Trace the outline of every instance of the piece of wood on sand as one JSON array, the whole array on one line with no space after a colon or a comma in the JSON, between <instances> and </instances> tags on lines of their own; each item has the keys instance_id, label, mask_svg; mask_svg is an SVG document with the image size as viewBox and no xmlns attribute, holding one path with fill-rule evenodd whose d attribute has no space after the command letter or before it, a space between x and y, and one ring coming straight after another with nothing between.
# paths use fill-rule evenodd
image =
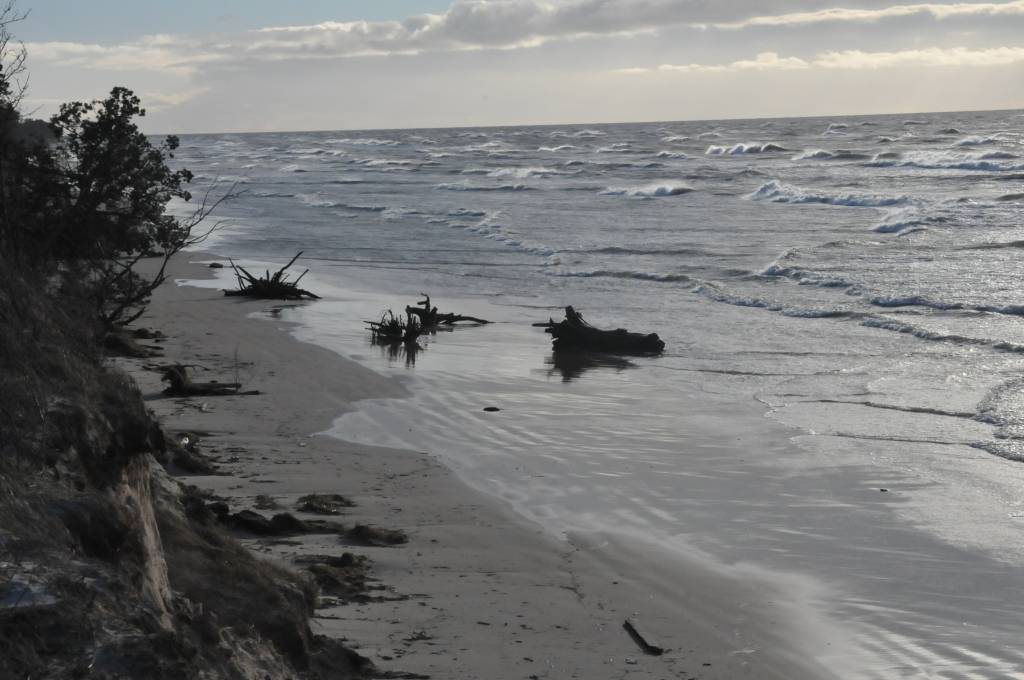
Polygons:
<instances>
[{"instance_id":1,"label":"piece of wood on sand","mask_svg":"<svg viewBox=\"0 0 1024 680\"><path fill-rule=\"evenodd\" d=\"M644 653L657 656L661 655L667 650L658 642L656 637L649 631L643 628L636 618L627 618L623 624L623 627Z\"/></svg>"},{"instance_id":2,"label":"piece of wood on sand","mask_svg":"<svg viewBox=\"0 0 1024 680\"><path fill-rule=\"evenodd\" d=\"M468 323L478 325L490 324L488 320L475 317L451 313L440 314L436 306L432 306L430 296L422 292L424 299L418 302L416 306L407 306L405 310L407 315L417 317L423 329L428 330L442 326L452 326L459 323Z\"/></svg>"},{"instance_id":3,"label":"piece of wood on sand","mask_svg":"<svg viewBox=\"0 0 1024 680\"><path fill-rule=\"evenodd\" d=\"M259 391L240 391L242 385L236 382L224 383L215 381L203 382L196 382L192 381L185 366L178 364L174 364L161 367L162 380L168 382L169 386L164 390L164 394L171 396L236 396L259 395Z\"/></svg>"},{"instance_id":4,"label":"piece of wood on sand","mask_svg":"<svg viewBox=\"0 0 1024 680\"><path fill-rule=\"evenodd\" d=\"M556 323L552 318L546 322L533 324L534 327L541 327L553 337L553 350L580 349L603 352L626 354L657 354L664 350L664 342L654 333L647 334L631 332L625 329L604 330L592 326L584 320L582 314L576 311L571 305L565 308L565 319Z\"/></svg>"}]
</instances>

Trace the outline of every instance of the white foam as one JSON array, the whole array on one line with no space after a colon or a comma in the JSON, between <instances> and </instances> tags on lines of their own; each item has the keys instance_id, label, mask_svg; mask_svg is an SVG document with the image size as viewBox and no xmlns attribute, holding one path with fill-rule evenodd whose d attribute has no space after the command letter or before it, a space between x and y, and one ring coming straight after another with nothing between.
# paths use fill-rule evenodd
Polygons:
<instances>
[{"instance_id":1,"label":"white foam","mask_svg":"<svg viewBox=\"0 0 1024 680\"><path fill-rule=\"evenodd\" d=\"M338 204L332 201L321 198L318 194L297 194L296 197L303 203L311 207L316 207L325 208L336 207Z\"/></svg>"},{"instance_id":2,"label":"white foam","mask_svg":"<svg viewBox=\"0 0 1024 680\"><path fill-rule=\"evenodd\" d=\"M811 159L820 160L826 160L834 158L835 154L829 151L821 149L814 149L810 150L807 150L799 154L793 158L794 161Z\"/></svg>"},{"instance_id":3,"label":"white foam","mask_svg":"<svg viewBox=\"0 0 1024 680\"><path fill-rule=\"evenodd\" d=\"M444 183L436 185L436 189L454 191L523 191L533 189L529 186L524 184L511 184L495 186L488 186L472 185L465 182L460 183Z\"/></svg>"},{"instance_id":4,"label":"white foam","mask_svg":"<svg viewBox=\"0 0 1024 680\"><path fill-rule=\"evenodd\" d=\"M740 143L729 147L712 145L705 151L705 155L732 155L755 154L785 151L785 148L775 143L764 143L755 142L751 143Z\"/></svg>"},{"instance_id":5,"label":"white foam","mask_svg":"<svg viewBox=\"0 0 1024 680\"><path fill-rule=\"evenodd\" d=\"M878 155L866 165L873 167L906 167L937 170L952 169L973 171L994 172L1015 171L1024 170L1024 164L1002 163L987 160L979 155L961 152L951 152L918 151L905 153L899 158L894 158Z\"/></svg>"},{"instance_id":6,"label":"white foam","mask_svg":"<svg viewBox=\"0 0 1024 680\"><path fill-rule=\"evenodd\" d=\"M683 183L653 183L648 185L633 187L611 187L599 192L602 195L608 195L638 197L646 198L676 196L694 191L694 189L688 185Z\"/></svg>"},{"instance_id":7,"label":"white foam","mask_svg":"<svg viewBox=\"0 0 1024 680\"><path fill-rule=\"evenodd\" d=\"M524 167L522 168L503 168L492 170L486 173L489 177L497 178L504 177L513 177L521 179L526 179L534 177L547 177L552 175L563 174L563 172L552 168L542 167Z\"/></svg>"},{"instance_id":8,"label":"white foam","mask_svg":"<svg viewBox=\"0 0 1024 680\"><path fill-rule=\"evenodd\" d=\"M688 155L682 152L675 152L664 150L657 152L656 157L660 158L679 159L687 159Z\"/></svg>"},{"instance_id":9,"label":"white foam","mask_svg":"<svg viewBox=\"0 0 1024 680\"><path fill-rule=\"evenodd\" d=\"M681 274L668 274L622 270L594 270L592 271L572 271L558 272L556 276L572 278L614 278L642 280L660 282L692 282L691 277Z\"/></svg>"},{"instance_id":10,"label":"white foam","mask_svg":"<svg viewBox=\"0 0 1024 680\"><path fill-rule=\"evenodd\" d=\"M326 140L328 143L343 144L361 146L394 146L400 144L397 140L373 138L335 138Z\"/></svg>"},{"instance_id":11,"label":"white foam","mask_svg":"<svg viewBox=\"0 0 1024 680\"><path fill-rule=\"evenodd\" d=\"M628 142L624 142L620 143L615 143L606 147L601 147L596 150L597 153L620 153L632 151L632 144Z\"/></svg>"},{"instance_id":12,"label":"white foam","mask_svg":"<svg viewBox=\"0 0 1024 680\"><path fill-rule=\"evenodd\" d=\"M907 203L911 200L906 195L894 196L810 193L800 188L780 182L776 180L771 180L757 189L749 198L753 200L768 200L773 202L798 204L811 203L857 207L879 207L899 205Z\"/></svg>"},{"instance_id":13,"label":"white foam","mask_svg":"<svg viewBox=\"0 0 1024 680\"><path fill-rule=\"evenodd\" d=\"M562 152L571 151L577 149L577 147L573 145L566 144L553 147L545 146L538 147L538 151L547 152Z\"/></svg>"}]
</instances>

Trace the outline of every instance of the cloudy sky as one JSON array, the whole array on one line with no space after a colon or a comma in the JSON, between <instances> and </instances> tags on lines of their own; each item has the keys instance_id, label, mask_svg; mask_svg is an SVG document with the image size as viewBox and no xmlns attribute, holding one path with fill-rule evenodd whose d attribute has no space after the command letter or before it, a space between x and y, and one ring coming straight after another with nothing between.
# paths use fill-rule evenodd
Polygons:
<instances>
[{"instance_id":1,"label":"cloudy sky","mask_svg":"<svg viewBox=\"0 0 1024 680\"><path fill-rule=\"evenodd\" d=\"M896 3L892 0L364 0L17 0L30 17L11 28L28 48L32 83L26 107L46 116L62 101L100 97L115 83L141 92L149 111L145 127L154 132L297 130L636 121L1009 108L1024 108L1024 1Z\"/></svg>"}]
</instances>

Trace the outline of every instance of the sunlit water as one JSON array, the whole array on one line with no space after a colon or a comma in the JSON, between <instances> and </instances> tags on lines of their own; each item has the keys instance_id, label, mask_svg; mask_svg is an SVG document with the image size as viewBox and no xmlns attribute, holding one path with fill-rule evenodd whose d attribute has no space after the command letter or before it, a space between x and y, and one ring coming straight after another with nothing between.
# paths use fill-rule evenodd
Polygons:
<instances>
[{"instance_id":1,"label":"sunlit water","mask_svg":"<svg viewBox=\"0 0 1024 680\"><path fill-rule=\"evenodd\" d=\"M823 605L856 630L877 677L1024 677L1016 633L1024 621L1022 524L1024 517L1024 283L1024 117L1016 112L566 127L185 136L179 159L204 184L216 178L239 182L246 194L221 209L232 220L207 248L240 259L277 262L300 250L323 301L284 311L302 336L408 382L411 398L368 403L337 421L334 433L347 439L426 450L442 457L466 480L555 531L619 531L725 562L741 561L822 581L836 595ZM548 337L529 323L557 316L570 303L597 325L659 332L668 348L660 358L563 359L552 356ZM361 321L414 302L424 290L444 309L493 318L495 325L437 334L414 358L372 346Z\"/></svg>"}]
</instances>

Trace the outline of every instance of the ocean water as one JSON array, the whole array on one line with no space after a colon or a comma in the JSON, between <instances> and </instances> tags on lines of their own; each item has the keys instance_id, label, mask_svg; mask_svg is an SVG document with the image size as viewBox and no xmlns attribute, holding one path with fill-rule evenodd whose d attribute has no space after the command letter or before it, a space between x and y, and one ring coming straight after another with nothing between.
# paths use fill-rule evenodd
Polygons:
<instances>
[{"instance_id":1,"label":"ocean water","mask_svg":"<svg viewBox=\"0 0 1024 680\"><path fill-rule=\"evenodd\" d=\"M465 478L558 534L622 533L722 564L751 564L770 572L801 575L823 586L822 610L848 627L865 654L865 677L1024 677L1024 656L1015 639L1024 620L1024 190L1024 113L1005 112L505 128L183 136L177 161L196 172L196 185L237 182L244 193L218 211L229 222L203 247L250 263L277 263L302 250L308 285L326 299L274 311L298 325L295 333L406 382L410 398L367 402L338 420L333 433L346 439L430 451ZM556 317L571 303L596 325L659 333L668 346L663 357L556 357L548 337L529 323ZM414 356L373 346L362 322L416 301L423 290L443 309L487 317L497 323L432 335Z\"/></svg>"}]
</instances>

